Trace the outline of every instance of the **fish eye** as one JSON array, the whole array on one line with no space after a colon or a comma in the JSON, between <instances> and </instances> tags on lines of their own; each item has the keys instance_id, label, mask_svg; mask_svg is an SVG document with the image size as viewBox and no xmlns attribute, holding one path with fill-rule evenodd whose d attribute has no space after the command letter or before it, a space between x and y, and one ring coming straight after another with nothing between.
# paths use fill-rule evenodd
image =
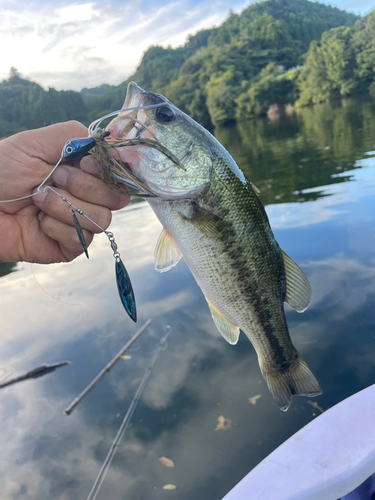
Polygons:
<instances>
[{"instance_id":1,"label":"fish eye","mask_svg":"<svg viewBox=\"0 0 375 500\"><path fill-rule=\"evenodd\" d=\"M155 116L158 122L162 124L171 123L176 119L176 116L174 112L169 106L165 105L156 109Z\"/></svg>"},{"instance_id":2,"label":"fish eye","mask_svg":"<svg viewBox=\"0 0 375 500\"><path fill-rule=\"evenodd\" d=\"M69 154L73 152L73 147L71 146L67 146L65 150L67 154L68 153Z\"/></svg>"}]
</instances>

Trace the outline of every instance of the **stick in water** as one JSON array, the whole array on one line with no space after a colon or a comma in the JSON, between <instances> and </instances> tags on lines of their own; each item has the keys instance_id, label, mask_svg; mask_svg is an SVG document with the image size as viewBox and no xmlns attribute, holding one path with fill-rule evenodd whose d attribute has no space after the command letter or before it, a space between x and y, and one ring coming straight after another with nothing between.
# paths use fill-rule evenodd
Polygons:
<instances>
[{"instance_id":1,"label":"stick in water","mask_svg":"<svg viewBox=\"0 0 375 500\"><path fill-rule=\"evenodd\" d=\"M158 347L147 368L139 385L135 395L131 403L113 442L104 462L92 488L87 500L95 500L107 473L118 447L124 435L131 418L145 387L161 351L165 346L172 329L169 325L166 329L167 332L159 343Z\"/></svg>"},{"instance_id":2,"label":"stick in water","mask_svg":"<svg viewBox=\"0 0 375 500\"><path fill-rule=\"evenodd\" d=\"M78 406L91 390L97 385L107 372L109 372L113 366L117 363L120 358L133 344L139 337L148 327L152 323L153 319L149 319L142 327L128 342L115 356L105 367L93 380L75 400L65 409L65 414L70 415L74 409Z\"/></svg>"},{"instance_id":3,"label":"stick in water","mask_svg":"<svg viewBox=\"0 0 375 500\"><path fill-rule=\"evenodd\" d=\"M33 378L34 379L45 375L54 371L59 368L71 364L67 361L63 361L49 365L45 364L30 371L20 376L11 379L4 382L0 384L0 388L6 387L13 384L26 380Z\"/></svg>"}]
</instances>

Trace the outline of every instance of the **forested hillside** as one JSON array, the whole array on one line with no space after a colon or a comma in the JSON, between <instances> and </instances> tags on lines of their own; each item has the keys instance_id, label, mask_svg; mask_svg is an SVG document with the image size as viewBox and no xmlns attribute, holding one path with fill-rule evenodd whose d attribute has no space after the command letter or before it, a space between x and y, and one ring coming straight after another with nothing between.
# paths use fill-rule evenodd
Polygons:
<instances>
[{"instance_id":1,"label":"forested hillside","mask_svg":"<svg viewBox=\"0 0 375 500\"><path fill-rule=\"evenodd\" d=\"M232 13L220 27L203 31L189 38L185 46L176 49L157 47L151 47L145 54L135 73L125 82L117 87L112 87L98 100L89 103L94 113L91 117L96 116L100 110L112 110L121 105L125 95L127 82L133 80L146 89L163 94L180 108L204 125L218 125L235 120L238 116L236 99L260 79L260 72L270 63L280 70L303 64L305 55L311 41L319 39L323 32L332 28L342 26L353 26L358 17L335 8L305 0L270 0L263 2L252 4L239 14Z\"/></svg>"},{"instance_id":2,"label":"forested hillside","mask_svg":"<svg viewBox=\"0 0 375 500\"><path fill-rule=\"evenodd\" d=\"M117 86L102 85L93 89L84 89L79 93L71 91L59 92L53 89L46 91L39 85L24 79L13 68L9 79L0 83L0 137L25 129L73 118L87 123L108 112L120 108L124 100L128 82L133 80L146 89L163 94L179 107L205 126L218 125L265 114L270 105L292 103L307 105L367 90L375 79L375 10L362 18L329 6L304 0L268 0L263 2L252 4L239 14L231 13L225 22L219 27L201 31L189 37L185 45L175 49L154 46L147 50L134 75Z\"/></svg>"},{"instance_id":3,"label":"forested hillside","mask_svg":"<svg viewBox=\"0 0 375 500\"><path fill-rule=\"evenodd\" d=\"M15 69L11 68L9 79L0 83L0 138L26 129L35 128L70 119L76 119L82 121L87 120L87 110L84 104L81 94L73 91L61 91L59 92L52 88L45 91L40 85L21 78Z\"/></svg>"}]
</instances>

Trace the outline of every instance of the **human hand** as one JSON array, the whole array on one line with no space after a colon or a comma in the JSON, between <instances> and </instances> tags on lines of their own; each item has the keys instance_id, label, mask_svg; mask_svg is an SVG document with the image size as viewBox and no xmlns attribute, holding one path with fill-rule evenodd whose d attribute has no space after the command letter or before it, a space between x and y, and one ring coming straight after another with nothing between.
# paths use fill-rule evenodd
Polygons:
<instances>
[{"instance_id":1,"label":"human hand","mask_svg":"<svg viewBox=\"0 0 375 500\"><path fill-rule=\"evenodd\" d=\"M67 204L48 189L44 192L17 202L0 203L0 262L12 262L23 261L41 263L50 263L71 261L83 252ZM79 122L69 121L34 130L23 132L0 141L0 201L18 198L31 194L45 179L61 157L61 152L66 141L75 137L87 137L87 128ZM107 229L111 221L111 210L119 209L128 204L130 197L113 191L99 179L92 157L84 157L81 161L77 160L60 164L46 185L53 184L56 191L103 228ZM83 217L78 217L88 246L91 242L95 233L100 233L99 229Z\"/></svg>"}]
</instances>

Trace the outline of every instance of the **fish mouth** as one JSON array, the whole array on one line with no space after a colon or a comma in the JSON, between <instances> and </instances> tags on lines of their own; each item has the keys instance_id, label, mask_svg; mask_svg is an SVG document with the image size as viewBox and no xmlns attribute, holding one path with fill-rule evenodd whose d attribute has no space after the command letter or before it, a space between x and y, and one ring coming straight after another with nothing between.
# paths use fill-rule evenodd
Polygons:
<instances>
[{"instance_id":1,"label":"fish mouth","mask_svg":"<svg viewBox=\"0 0 375 500\"><path fill-rule=\"evenodd\" d=\"M151 125L150 120L144 109L131 109L121 113L108 125L107 129L110 133L110 137L117 139L131 139L138 138L142 135L143 138L151 138L153 134L147 131L149 125ZM144 90L134 82L129 82L127 89L127 94L122 109L135 108L157 104L160 104L166 101L162 97Z\"/></svg>"},{"instance_id":2,"label":"fish mouth","mask_svg":"<svg viewBox=\"0 0 375 500\"><path fill-rule=\"evenodd\" d=\"M130 82L128 85L125 100L123 105L123 109L131 108L136 107L143 106L151 104L150 100L150 93L146 91L140 87L134 82Z\"/></svg>"}]
</instances>

